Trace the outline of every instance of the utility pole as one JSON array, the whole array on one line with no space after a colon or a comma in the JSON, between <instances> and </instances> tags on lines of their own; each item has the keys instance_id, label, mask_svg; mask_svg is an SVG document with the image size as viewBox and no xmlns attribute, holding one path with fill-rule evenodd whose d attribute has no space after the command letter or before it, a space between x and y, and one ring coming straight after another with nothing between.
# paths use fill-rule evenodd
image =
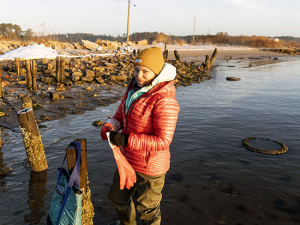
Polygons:
<instances>
[{"instance_id":1,"label":"utility pole","mask_svg":"<svg viewBox=\"0 0 300 225\"><path fill-rule=\"evenodd\" d=\"M130 0L128 0L128 13L127 28L127 45L128 47L129 37L129 25L130 11Z\"/></svg>"},{"instance_id":2,"label":"utility pole","mask_svg":"<svg viewBox=\"0 0 300 225\"><path fill-rule=\"evenodd\" d=\"M194 22L193 33L193 45L194 43L195 39L194 41L195 29L196 21L196 17L196 16L192 18L194 18Z\"/></svg>"}]
</instances>

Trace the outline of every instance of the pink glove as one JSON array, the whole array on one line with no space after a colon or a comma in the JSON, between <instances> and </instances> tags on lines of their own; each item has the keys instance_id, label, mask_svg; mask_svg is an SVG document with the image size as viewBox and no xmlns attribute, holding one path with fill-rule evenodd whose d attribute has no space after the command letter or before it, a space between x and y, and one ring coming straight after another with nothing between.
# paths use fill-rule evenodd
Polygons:
<instances>
[{"instance_id":1,"label":"pink glove","mask_svg":"<svg viewBox=\"0 0 300 225\"><path fill-rule=\"evenodd\" d=\"M134 186L134 183L136 183L136 174L135 172L124 156L120 151L119 147L114 147L112 150L116 161L119 173L120 181L120 189L123 190L126 185L126 188L129 189Z\"/></svg>"},{"instance_id":2,"label":"pink glove","mask_svg":"<svg viewBox=\"0 0 300 225\"><path fill-rule=\"evenodd\" d=\"M120 180L120 189L123 190L126 185L127 190L134 186L134 183L136 183L136 173L128 162L123 154L121 153L120 148L114 145L110 142L109 137L110 133L109 132L105 135L107 135L109 144L112 149L114 156L118 169Z\"/></svg>"},{"instance_id":3,"label":"pink glove","mask_svg":"<svg viewBox=\"0 0 300 225\"><path fill-rule=\"evenodd\" d=\"M114 130L112 125L109 123L107 122L103 124L101 130L101 132L100 132L102 140L108 140L107 137L106 133L110 131L113 131Z\"/></svg>"}]
</instances>

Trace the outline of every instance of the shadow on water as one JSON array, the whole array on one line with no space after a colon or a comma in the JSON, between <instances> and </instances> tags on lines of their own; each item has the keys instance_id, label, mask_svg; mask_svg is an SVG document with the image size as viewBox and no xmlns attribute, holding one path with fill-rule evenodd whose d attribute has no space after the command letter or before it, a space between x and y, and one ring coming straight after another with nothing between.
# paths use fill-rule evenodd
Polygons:
<instances>
[{"instance_id":1,"label":"shadow on water","mask_svg":"<svg viewBox=\"0 0 300 225\"><path fill-rule=\"evenodd\" d=\"M44 211L45 201L45 197L48 192L47 187L47 176L48 170L44 170L46 171L38 172L31 172L30 174L30 178L28 186L28 200L27 202L29 206L30 210L30 214L28 216L28 214L24 216L24 222L27 223L32 224L36 224L40 223L42 219L46 214L45 209Z\"/></svg>"}]
</instances>

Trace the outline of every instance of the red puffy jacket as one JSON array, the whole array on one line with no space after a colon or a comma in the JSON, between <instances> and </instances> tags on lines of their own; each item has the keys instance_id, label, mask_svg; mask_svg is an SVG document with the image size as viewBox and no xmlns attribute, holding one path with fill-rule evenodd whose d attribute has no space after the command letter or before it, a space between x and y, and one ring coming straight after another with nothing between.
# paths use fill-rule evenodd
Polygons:
<instances>
[{"instance_id":1,"label":"red puffy jacket","mask_svg":"<svg viewBox=\"0 0 300 225\"><path fill-rule=\"evenodd\" d=\"M169 147L172 141L180 109L177 101L175 98L176 90L174 86L174 81L166 81L158 84L135 100L130 106L127 115L125 109L125 105L128 93L132 86L133 82L130 83L126 92L114 116L108 122L114 123L119 125L116 131L123 129L122 133L129 134L128 145L125 147L121 145L121 150L134 170L150 176L159 175L167 172L170 166L170 154Z\"/></svg>"}]
</instances>

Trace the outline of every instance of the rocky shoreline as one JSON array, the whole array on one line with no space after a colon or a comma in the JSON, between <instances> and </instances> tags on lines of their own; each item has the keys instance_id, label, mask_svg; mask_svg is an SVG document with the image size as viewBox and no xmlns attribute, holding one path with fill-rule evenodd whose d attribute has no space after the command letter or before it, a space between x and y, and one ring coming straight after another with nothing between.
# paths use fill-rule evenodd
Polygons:
<instances>
[{"instance_id":1,"label":"rocky shoreline","mask_svg":"<svg viewBox=\"0 0 300 225\"><path fill-rule=\"evenodd\" d=\"M56 63L55 59L44 59L36 60L37 68L36 78L37 90L35 91L27 89L25 61L21 61L20 74L18 75L16 69L16 64L14 60L0 61L0 65L2 72L3 98L0 99L0 103L1 107L0 112L0 127L12 130L18 132L18 123L17 112L22 109L22 98L26 96L30 96L32 101L32 106L37 121L40 127L42 122L56 119L64 117L68 115L80 114L88 110L92 110L100 106L106 106L119 100L124 93L126 87L132 78L134 68L133 65L134 54L122 54L118 51L110 55L104 56L72 57L66 57L64 73L65 77L65 82L58 82L56 78ZM175 82L176 87L181 86L187 86L204 80L211 79L209 70L205 69L200 63L188 62L182 62L174 60L165 60L176 67L177 71ZM57 93L55 99L53 93Z\"/></svg>"}]
</instances>

